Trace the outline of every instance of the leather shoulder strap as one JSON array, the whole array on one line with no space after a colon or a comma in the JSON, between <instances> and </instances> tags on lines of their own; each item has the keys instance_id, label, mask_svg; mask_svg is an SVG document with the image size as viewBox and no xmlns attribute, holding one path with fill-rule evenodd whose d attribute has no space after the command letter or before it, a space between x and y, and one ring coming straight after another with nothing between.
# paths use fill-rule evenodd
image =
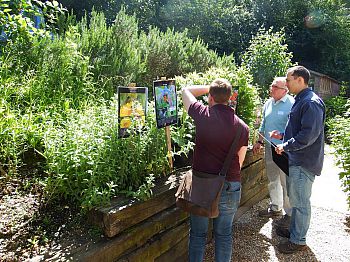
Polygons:
<instances>
[{"instance_id":1,"label":"leather shoulder strap","mask_svg":"<svg viewBox=\"0 0 350 262\"><path fill-rule=\"evenodd\" d=\"M239 119L239 123L236 135L233 141L229 152L225 159L223 167L219 174L221 176L225 176L226 178L227 173L232 162L232 157L237 147L238 142L241 136L243 126L240 120Z\"/></svg>"}]
</instances>

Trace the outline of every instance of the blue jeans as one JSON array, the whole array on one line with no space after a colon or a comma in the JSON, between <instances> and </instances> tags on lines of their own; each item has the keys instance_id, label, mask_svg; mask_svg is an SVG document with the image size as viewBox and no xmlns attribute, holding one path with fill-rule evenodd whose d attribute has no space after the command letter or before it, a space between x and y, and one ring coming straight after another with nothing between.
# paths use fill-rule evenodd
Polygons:
<instances>
[{"instance_id":1,"label":"blue jeans","mask_svg":"<svg viewBox=\"0 0 350 262\"><path fill-rule=\"evenodd\" d=\"M241 192L241 182L227 182L226 180L221 194L219 206L219 216L213 219L213 227L215 243L215 262L227 262L231 261L232 249L232 229L233 219L240 202ZM189 262L199 262L203 260L204 255L209 222L209 218L190 214L190 226L189 249Z\"/></svg>"},{"instance_id":2,"label":"blue jeans","mask_svg":"<svg viewBox=\"0 0 350 262\"><path fill-rule=\"evenodd\" d=\"M289 176L287 179L287 190L290 202L292 209L291 221L289 231L290 229L290 237L289 241L296 244L302 245L306 245L306 235L310 224L311 214L311 206L310 199L312 190L312 186L315 179L315 175L300 166L289 166Z\"/></svg>"}]
</instances>

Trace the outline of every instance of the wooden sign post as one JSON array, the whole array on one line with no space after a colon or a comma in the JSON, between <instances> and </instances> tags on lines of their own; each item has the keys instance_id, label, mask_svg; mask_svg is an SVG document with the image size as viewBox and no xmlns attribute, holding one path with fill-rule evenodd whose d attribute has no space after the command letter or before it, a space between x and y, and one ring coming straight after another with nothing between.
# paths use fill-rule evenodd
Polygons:
<instances>
[{"instance_id":1,"label":"wooden sign post","mask_svg":"<svg viewBox=\"0 0 350 262\"><path fill-rule=\"evenodd\" d=\"M173 165L172 152L171 141L170 126L166 126L165 128L166 138L168 153L167 153L169 161L169 163L171 170L173 169Z\"/></svg>"},{"instance_id":2,"label":"wooden sign post","mask_svg":"<svg viewBox=\"0 0 350 262\"><path fill-rule=\"evenodd\" d=\"M172 171L173 168L173 162L172 155L171 138L170 127L168 124L166 127L165 125L166 140L168 152L167 153L168 158L169 162L169 164ZM161 81L162 80L166 81L168 79L165 77L161 77Z\"/></svg>"}]
</instances>

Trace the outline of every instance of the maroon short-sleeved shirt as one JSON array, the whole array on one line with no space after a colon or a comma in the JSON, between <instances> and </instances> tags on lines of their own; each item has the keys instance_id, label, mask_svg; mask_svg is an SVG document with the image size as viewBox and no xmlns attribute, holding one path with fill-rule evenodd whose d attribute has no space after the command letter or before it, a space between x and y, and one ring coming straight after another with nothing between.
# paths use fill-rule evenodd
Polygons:
<instances>
[{"instance_id":1,"label":"maroon short-sleeved shirt","mask_svg":"<svg viewBox=\"0 0 350 262\"><path fill-rule=\"evenodd\" d=\"M240 181L240 170L239 161L237 153L240 148L248 145L249 133L248 126L234 113L233 109L228 106L220 104L217 104L211 107L206 106L199 102L195 102L190 105L188 113L194 120L196 128L196 144L194 149L193 168L198 171L214 174L218 174L221 170L226 157L229 151L237 130L238 125L244 126L238 143L236 152L234 153L232 163L226 178L227 181Z\"/></svg>"}]
</instances>

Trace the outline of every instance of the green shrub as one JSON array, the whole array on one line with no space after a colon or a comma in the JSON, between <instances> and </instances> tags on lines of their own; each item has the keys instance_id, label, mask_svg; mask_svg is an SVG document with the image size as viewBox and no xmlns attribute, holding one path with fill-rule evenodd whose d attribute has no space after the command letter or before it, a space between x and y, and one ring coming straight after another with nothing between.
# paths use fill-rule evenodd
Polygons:
<instances>
[{"instance_id":1,"label":"green shrub","mask_svg":"<svg viewBox=\"0 0 350 262\"><path fill-rule=\"evenodd\" d=\"M75 31L71 28L72 30L67 32L65 38L57 38L53 40L42 40L34 46L31 54L37 58L37 63L34 67L36 71L35 82L31 89L31 99L34 99L37 106L39 105L46 107L50 105L54 106L57 113L62 112L68 108L78 108L85 105L87 101L92 100L104 93L102 89L97 88L96 82L93 81L93 76L89 62L89 57L83 55L79 48L79 44L74 37Z\"/></svg>"},{"instance_id":2,"label":"green shrub","mask_svg":"<svg viewBox=\"0 0 350 262\"><path fill-rule=\"evenodd\" d=\"M271 83L275 77L281 76L285 76L288 68L292 66L292 54L288 50L287 44L284 44L285 40L285 36L283 32L274 32L270 29L266 31L264 29L260 29L255 37L251 40L250 45L242 57L242 65L248 69L253 76L254 83L258 84L259 90L259 95L265 100L268 96L268 90Z\"/></svg>"},{"instance_id":3,"label":"green shrub","mask_svg":"<svg viewBox=\"0 0 350 262\"><path fill-rule=\"evenodd\" d=\"M37 113L37 109L31 98L31 87L36 84L34 71L28 71L21 74L15 74L12 70L12 60L7 57L3 56L0 59L0 76L1 80L0 89L0 165L4 165L10 174L17 173L17 168L23 165L22 157L24 153L34 148L40 149L40 138L43 126L42 121L44 114Z\"/></svg>"},{"instance_id":4,"label":"green shrub","mask_svg":"<svg viewBox=\"0 0 350 262\"><path fill-rule=\"evenodd\" d=\"M347 193L349 206L350 208L350 117L350 99L348 99L347 106L348 110L342 116L338 115L332 119L328 121L329 128L329 132L331 139L333 145L335 149L337 160L337 164L345 170L339 174L341 180L343 185L343 190Z\"/></svg>"},{"instance_id":5,"label":"green shrub","mask_svg":"<svg viewBox=\"0 0 350 262\"><path fill-rule=\"evenodd\" d=\"M140 48L142 51L142 55L146 62L146 70L142 75L140 81L141 83L148 84L154 80L163 76L170 78L174 77L177 75L183 75L195 71L199 72L207 70L210 66L229 66L233 64L233 56L225 56L219 57L216 52L209 50L202 40L198 39L194 41L188 37L186 29L184 32L176 32L170 28L166 32L162 32L157 28L150 28L149 33L142 33L140 37Z\"/></svg>"},{"instance_id":6,"label":"green shrub","mask_svg":"<svg viewBox=\"0 0 350 262\"><path fill-rule=\"evenodd\" d=\"M110 105L101 101L99 106L92 106L81 111L71 110L65 123L59 126L52 122L45 132L44 139L47 170L50 174L46 190L49 198L63 197L79 204L84 208L89 209L94 206L108 202L112 196L122 193L132 195L139 190L138 196L146 193L151 178L166 174L169 170L166 145L165 132L156 128L155 117L151 107L146 126L144 131L122 139L118 138L118 126L117 104L114 99ZM141 193L140 187L145 189Z\"/></svg>"},{"instance_id":7,"label":"green shrub","mask_svg":"<svg viewBox=\"0 0 350 262\"><path fill-rule=\"evenodd\" d=\"M347 87L347 83L342 83L339 94L338 96L334 96L329 98L330 99L325 100L326 108L327 112L326 113L328 119L333 118L338 115L341 116L346 112L349 106L348 103L347 105L348 100L346 96Z\"/></svg>"},{"instance_id":8,"label":"green shrub","mask_svg":"<svg viewBox=\"0 0 350 262\"><path fill-rule=\"evenodd\" d=\"M142 62L139 46L139 42L138 25L135 17L126 15L123 9L117 15L112 25L108 27L103 13L92 12L90 20L85 17L77 26L79 34L76 35L79 48L83 55L88 57L89 61L95 81L100 82L101 87L108 93L109 99L115 91L116 86L121 85L126 85L131 82L135 82L138 76L145 70L143 60Z\"/></svg>"}]
</instances>

